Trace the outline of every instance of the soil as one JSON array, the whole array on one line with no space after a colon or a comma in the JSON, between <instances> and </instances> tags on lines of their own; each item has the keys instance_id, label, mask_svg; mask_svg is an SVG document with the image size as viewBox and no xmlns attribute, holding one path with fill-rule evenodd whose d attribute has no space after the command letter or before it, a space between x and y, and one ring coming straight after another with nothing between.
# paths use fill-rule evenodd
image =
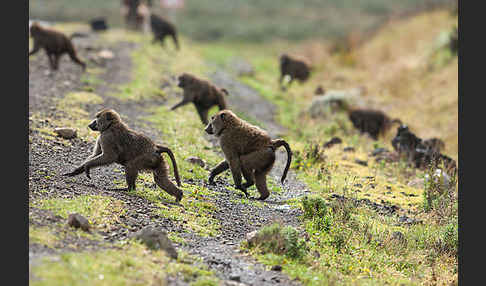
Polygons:
<instances>
[{"instance_id":1,"label":"soil","mask_svg":"<svg viewBox=\"0 0 486 286\"><path fill-rule=\"evenodd\" d=\"M29 202L29 224L35 226L47 226L59 233L60 241L52 248L29 242L29 267L43 262L38 258L46 256L55 256L65 252L94 251L114 247L110 242L127 239L129 235L148 225L161 226L169 232L175 232L185 239L184 245L173 244L178 248L199 256L223 281L236 281L248 285L299 285L298 281L293 281L280 271L272 271L239 250L239 244L249 232L276 221L291 225L298 226L299 212L284 203L289 198L301 196L306 193L305 185L296 180L294 172L290 171L280 193L272 193L263 208L237 202L241 194L228 189L233 183L223 177L216 179L216 185L208 185L206 181L197 181L187 178L183 180L185 184L202 185L220 194L213 200L220 211L213 215L220 221L222 229L220 236L206 238L184 231L179 223L153 214L156 206L148 200L117 189L113 181L124 181L123 167L115 165L96 169L91 179L81 176L73 178L61 176L83 161L91 153L92 143L77 138L67 141L61 138L45 138L37 128L53 130L55 126L52 120L66 115L69 110L56 110L56 102L68 93L82 90L87 84L82 82L83 71L66 56L61 58L59 71L49 71L48 59L41 52L29 60ZM91 51L107 48L116 55L116 60L107 61L100 77L103 84L97 86L94 92L103 98L103 104L85 104L91 118L100 108L109 107L118 111L131 128L142 132L153 139L163 140L164 135L140 118L148 115L143 106L165 104L164 99L151 99L144 102L122 101L108 95L118 84L129 82L131 64L130 51L136 48L136 44L124 42L108 47L95 46L96 35L85 38L77 39L78 52L82 58L89 59ZM105 241L93 240L70 233L65 219L48 211L30 205L47 198L73 198L81 195L99 195L112 197L125 203L128 214L120 217L120 223L106 232L97 231L103 236ZM248 106L259 106L260 113L251 113L269 129L283 131L268 114L268 110L276 110L271 104L259 97L257 93L223 73L218 76L238 90L237 94L249 96L247 101L237 101L235 95L230 104L245 112ZM280 151L272 175L278 183L287 158L285 151ZM176 276L168 279L169 285L188 285ZM170 202L166 202L167 207L179 207ZM215 145L215 139L207 136L208 140ZM88 65L96 65L88 60Z\"/></svg>"}]
</instances>

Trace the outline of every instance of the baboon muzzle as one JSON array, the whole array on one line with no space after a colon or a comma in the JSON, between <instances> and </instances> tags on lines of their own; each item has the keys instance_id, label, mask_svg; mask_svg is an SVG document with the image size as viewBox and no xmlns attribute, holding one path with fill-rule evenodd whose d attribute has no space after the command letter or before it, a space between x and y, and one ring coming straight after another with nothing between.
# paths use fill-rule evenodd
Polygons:
<instances>
[{"instance_id":1,"label":"baboon muzzle","mask_svg":"<svg viewBox=\"0 0 486 286\"><path fill-rule=\"evenodd\" d=\"M212 135L214 134L213 129L211 124L208 124L206 128L205 127L205 131L209 134Z\"/></svg>"},{"instance_id":2,"label":"baboon muzzle","mask_svg":"<svg viewBox=\"0 0 486 286\"><path fill-rule=\"evenodd\" d=\"M98 131L96 120L93 120L88 126L91 130L96 131Z\"/></svg>"}]
</instances>

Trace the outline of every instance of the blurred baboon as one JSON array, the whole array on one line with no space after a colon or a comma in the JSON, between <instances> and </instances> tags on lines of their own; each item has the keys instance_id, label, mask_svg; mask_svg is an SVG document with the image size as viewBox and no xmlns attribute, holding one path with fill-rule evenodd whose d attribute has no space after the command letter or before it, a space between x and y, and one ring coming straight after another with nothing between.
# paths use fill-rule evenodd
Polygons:
<instances>
[{"instance_id":1,"label":"blurred baboon","mask_svg":"<svg viewBox=\"0 0 486 286\"><path fill-rule=\"evenodd\" d=\"M78 58L77 54L71 41L68 37L61 32L46 28L42 27L35 21L30 28L30 34L33 39L33 50L29 52L29 56L30 56L36 53L41 49L44 49L48 57L50 66L52 70L57 70L59 65L59 60L62 55L66 53L70 56L71 60L80 65L85 71L86 67L86 64Z\"/></svg>"},{"instance_id":2,"label":"blurred baboon","mask_svg":"<svg viewBox=\"0 0 486 286\"><path fill-rule=\"evenodd\" d=\"M401 155L405 155L408 161L414 164L415 168L428 168L432 166L436 168L444 164L445 171L451 175L456 169L456 162L448 156L440 153L441 149L443 149L445 145L443 141L437 138L427 139L429 140L423 140L410 131L406 125L402 125L397 128L397 133L391 142L394 149Z\"/></svg>"},{"instance_id":3,"label":"blurred baboon","mask_svg":"<svg viewBox=\"0 0 486 286\"><path fill-rule=\"evenodd\" d=\"M150 17L150 23L152 32L154 36L153 43L159 41L163 44L164 44L164 40L166 36L171 36L173 40L177 50L179 50L179 45L176 30L174 25L166 20L157 15L151 14Z\"/></svg>"},{"instance_id":4,"label":"blurred baboon","mask_svg":"<svg viewBox=\"0 0 486 286\"><path fill-rule=\"evenodd\" d=\"M362 134L367 133L375 140L377 140L379 136L385 134L390 127L395 123L401 124L400 119L395 119L391 120L384 112L378 110L366 109L353 109L348 111L348 116L352 123L354 127L358 129Z\"/></svg>"},{"instance_id":5,"label":"blurred baboon","mask_svg":"<svg viewBox=\"0 0 486 286\"><path fill-rule=\"evenodd\" d=\"M141 4L145 4L149 7L153 6L152 5L152 0L121 0L121 2L123 9L122 13L125 19L125 23L127 27L133 29L137 30L141 30L143 25L144 19L144 15L141 14L139 10Z\"/></svg>"},{"instance_id":6,"label":"blurred baboon","mask_svg":"<svg viewBox=\"0 0 486 286\"><path fill-rule=\"evenodd\" d=\"M173 106L170 110L174 110L188 103L192 102L196 108L201 120L205 125L208 124L208 112L210 108L216 105L222 110L227 108L227 104L225 99L225 95L228 95L228 91L223 88L221 89L207 81L200 79L189 73L184 73L178 77L178 87L183 88L183 97L182 101Z\"/></svg>"},{"instance_id":7,"label":"blurred baboon","mask_svg":"<svg viewBox=\"0 0 486 286\"><path fill-rule=\"evenodd\" d=\"M275 152L278 147L284 146L287 152L287 163L281 178L281 184L285 180L291 161L292 153L288 144L282 139L278 139L272 140L267 132L239 118L230 110L222 110L212 117L210 123L206 126L205 131L209 134L217 136L226 160L224 160L211 170L208 182L212 185L215 176L228 169L231 170L236 188L243 191L248 198L246 189L254 184L260 194L259 200L264 200L270 195L266 184L266 176L273 166L275 161ZM242 185L241 178L241 174L247 181Z\"/></svg>"},{"instance_id":8,"label":"blurred baboon","mask_svg":"<svg viewBox=\"0 0 486 286\"><path fill-rule=\"evenodd\" d=\"M295 79L302 83L308 80L310 74L311 68L307 63L302 60L294 58L286 54L282 54L280 57L280 72L281 74L279 80L282 90L286 89L284 88L282 81L287 74L290 78L288 84L288 88L294 80Z\"/></svg>"},{"instance_id":9,"label":"blurred baboon","mask_svg":"<svg viewBox=\"0 0 486 286\"><path fill-rule=\"evenodd\" d=\"M106 23L106 19L103 17L99 17L101 18L96 18L91 20L90 23L91 29L94 31L104 31L108 29L108 27Z\"/></svg>"},{"instance_id":10,"label":"blurred baboon","mask_svg":"<svg viewBox=\"0 0 486 286\"><path fill-rule=\"evenodd\" d=\"M445 148L445 144L442 139L436 138L432 138L430 139L424 140L422 141L422 145L427 149L431 150L435 152L439 152L439 153Z\"/></svg>"},{"instance_id":11,"label":"blurred baboon","mask_svg":"<svg viewBox=\"0 0 486 286\"><path fill-rule=\"evenodd\" d=\"M94 131L100 132L92 153L82 164L73 171L63 175L70 176L80 175L84 170L87 177L90 178L90 169L93 168L116 163L123 165L125 169L126 180L129 190L136 190L135 183L139 172L147 170L152 171L156 184L161 188L171 195L175 197L177 202L181 201L183 194L182 190L176 187L168 178L168 166L161 153L167 153L172 161L175 176L178 186L181 185L176 162L172 151L168 148L154 143L149 137L130 129L121 119L118 113L111 109L104 109L96 114L96 118L87 126Z\"/></svg>"}]
</instances>

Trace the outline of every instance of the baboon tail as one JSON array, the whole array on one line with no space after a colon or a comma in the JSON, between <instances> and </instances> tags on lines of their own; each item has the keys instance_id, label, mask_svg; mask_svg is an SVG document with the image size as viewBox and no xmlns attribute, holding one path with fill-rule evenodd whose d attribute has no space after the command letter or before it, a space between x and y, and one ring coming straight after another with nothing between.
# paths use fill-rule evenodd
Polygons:
<instances>
[{"instance_id":1,"label":"baboon tail","mask_svg":"<svg viewBox=\"0 0 486 286\"><path fill-rule=\"evenodd\" d=\"M167 153L169 156L172 162L174 171L174 175L177 183L180 188L181 184L178 170L175 158L171 150L167 147L159 145L156 145L157 149L156 153L157 152L159 154L163 153Z\"/></svg>"},{"instance_id":2,"label":"baboon tail","mask_svg":"<svg viewBox=\"0 0 486 286\"><path fill-rule=\"evenodd\" d=\"M282 139L275 139L277 140L272 140L272 143L275 149L276 149L281 146L284 146L287 152L287 161L283 174L281 178L281 183L283 184L287 175L291 163L292 153L290 147L286 141Z\"/></svg>"}]
</instances>

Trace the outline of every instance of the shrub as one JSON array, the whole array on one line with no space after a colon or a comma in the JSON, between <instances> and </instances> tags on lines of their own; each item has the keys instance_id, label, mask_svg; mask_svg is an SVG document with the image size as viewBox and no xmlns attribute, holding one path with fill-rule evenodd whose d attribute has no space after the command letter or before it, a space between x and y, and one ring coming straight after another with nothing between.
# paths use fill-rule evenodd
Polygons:
<instances>
[{"instance_id":1,"label":"shrub","mask_svg":"<svg viewBox=\"0 0 486 286\"><path fill-rule=\"evenodd\" d=\"M299 235L298 231L294 228L290 226L283 226L277 223L261 228L254 237L247 241L247 246L250 248L258 248L259 251L264 254L268 253L272 253L280 255L284 255L292 259L302 259L307 251L307 248L305 242Z\"/></svg>"}]
</instances>

